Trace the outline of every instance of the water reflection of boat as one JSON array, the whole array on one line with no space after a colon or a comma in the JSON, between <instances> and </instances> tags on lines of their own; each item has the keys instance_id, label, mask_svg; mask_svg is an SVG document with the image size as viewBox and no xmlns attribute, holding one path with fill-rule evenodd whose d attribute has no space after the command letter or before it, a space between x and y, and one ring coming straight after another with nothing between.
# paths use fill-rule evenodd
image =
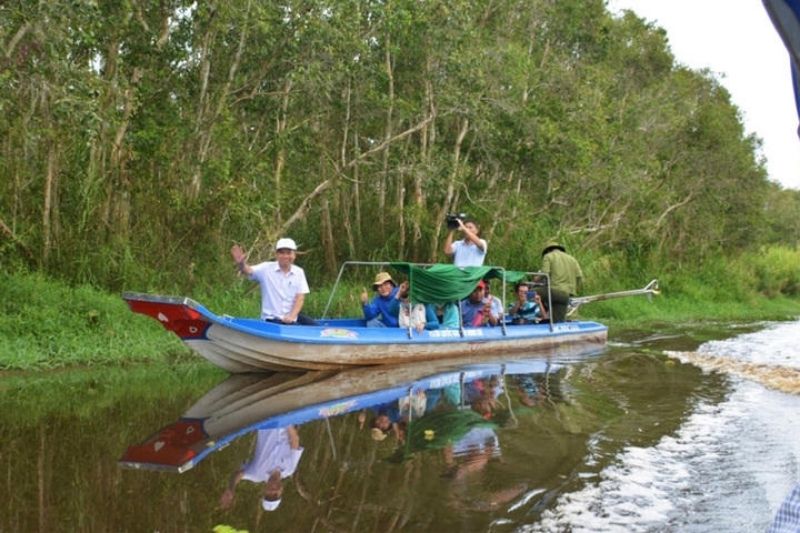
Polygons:
<instances>
[{"instance_id":1,"label":"water reflection of boat","mask_svg":"<svg viewBox=\"0 0 800 533\"><path fill-rule=\"evenodd\" d=\"M472 357L376 367L365 367L344 371L314 371L303 374L277 373L271 375L245 374L231 376L206 394L184 413L182 417L139 444L129 446L119 464L128 468L183 472L193 467L212 453L223 448L240 437L259 429L279 428L332 417L412 398L420 392L445 389L450 386L459 387L492 376L520 376L534 374L548 374L568 360L595 354L598 350L561 349L558 353L558 364L546 358L487 359ZM409 433L410 441L426 440L432 441L439 436ZM462 401L467 401L466 394L458 394ZM489 416L482 414L478 418L485 420Z\"/></svg>"}]
</instances>

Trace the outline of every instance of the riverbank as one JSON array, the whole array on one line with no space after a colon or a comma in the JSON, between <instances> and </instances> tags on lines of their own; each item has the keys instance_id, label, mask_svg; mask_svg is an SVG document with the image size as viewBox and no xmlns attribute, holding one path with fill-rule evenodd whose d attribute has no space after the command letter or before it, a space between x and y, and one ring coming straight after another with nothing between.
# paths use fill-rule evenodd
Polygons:
<instances>
[{"instance_id":1,"label":"riverbank","mask_svg":"<svg viewBox=\"0 0 800 533\"><path fill-rule=\"evenodd\" d=\"M132 313L120 296L86 286L75 287L38 275L5 275L0 275L0 371L30 371L101 365L126 365L144 363L170 364L194 361L194 357L185 345L150 318ZM683 282L680 286L662 286L662 294L651 301L638 297L588 304L580 309L580 317L603 322L609 326L611 337L629 329L638 329L651 324L707 321L737 321L786 320L800 316L800 298L768 297L754 291L720 291L700 283ZM260 295L247 284L238 284L215 293L198 293L190 296L216 312L237 316L257 315ZM341 298L335 301L331 314L359 314L358 287L340 287ZM328 288L320 288L308 296L306 309L312 316L319 316L327 305Z\"/></svg>"}]
</instances>

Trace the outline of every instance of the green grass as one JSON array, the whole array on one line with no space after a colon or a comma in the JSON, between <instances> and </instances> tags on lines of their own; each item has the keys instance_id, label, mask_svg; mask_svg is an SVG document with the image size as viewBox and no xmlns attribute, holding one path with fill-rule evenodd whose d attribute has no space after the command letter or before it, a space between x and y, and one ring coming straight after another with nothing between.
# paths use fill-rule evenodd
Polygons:
<instances>
[{"instance_id":1,"label":"green grass","mask_svg":"<svg viewBox=\"0 0 800 533\"><path fill-rule=\"evenodd\" d=\"M717 288L709 288L698 283L686 283L673 289L668 283L661 285L662 293L649 299L643 296L631 297L587 304L579 309L578 317L600 321L607 324L614 329L641 328L652 324L668 322L673 323L707 321L744 321L753 322L767 320L788 320L800 316L800 298L783 296L769 297L758 292L738 290L731 292L726 292Z\"/></svg>"},{"instance_id":2,"label":"green grass","mask_svg":"<svg viewBox=\"0 0 800 533\"><path fill-rule=\"evenodd\" d=\"M132 313L119 295L109 294L87 286L74 287L36 275L16 275L0 274L0 370L36 370L68 367L78 365L117 364L190 358L190 352L178 338L168 333L151 319Z\"/></svg>"},{"instance_id":3,"label":"green grass","mask_svg":"<svg viewBox=\"0 0 800 533\"><path fill-rule=\"evenodd\" d=\"M191 361L197 358L178 338L151 318L131 312L119 294L112 294L87 286L72 287L60 281L45 278L37 274L0 274L0 371L18 370L27 371L101 365L124 365L147 362L180 362ZM189 295L215 313L236 316L258 316L260 309L260 292L254 283L243 280L232 285ZM339 288L328 316L357 316L361 313L358 297L361 289L348 281ZM312 316L320 316L327 303L330 288L321 288L308 296L304 311Z\"/></svg>"}]
</instances>

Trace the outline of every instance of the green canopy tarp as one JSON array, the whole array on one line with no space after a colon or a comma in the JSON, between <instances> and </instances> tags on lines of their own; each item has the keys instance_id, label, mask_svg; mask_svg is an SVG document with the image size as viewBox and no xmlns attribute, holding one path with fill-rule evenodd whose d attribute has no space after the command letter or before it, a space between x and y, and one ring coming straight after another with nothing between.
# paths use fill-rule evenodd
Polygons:
<instances>
[{"instance_id":1,"label":"green canopy tarp","mask_svg":"<svg viewBox=\"0 0 800 533\"><path fill-rule=\"evenodd\" d=\"M390 263L392 268L404 273L408 276L411 291L410 298L412 302L437 304L450 302L466 298L472 292L479 281L486 279L505 279L507 284L512 284L524 279L527 274L523 272L506 270L498 267L458 267L448 264L436 264L428 266L419 266L408 263Z\"/></svg>"}]
</instances>

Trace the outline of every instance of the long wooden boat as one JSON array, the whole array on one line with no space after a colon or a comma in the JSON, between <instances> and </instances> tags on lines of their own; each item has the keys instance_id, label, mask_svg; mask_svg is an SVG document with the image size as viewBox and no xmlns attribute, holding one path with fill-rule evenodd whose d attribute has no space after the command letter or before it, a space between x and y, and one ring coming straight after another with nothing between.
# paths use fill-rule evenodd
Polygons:
<instances>
[{"instance_id":1,"label":"long wooden boat","mask_svg":"<svg viewBox=\"0 0 800 533\"><path fill-rule=\"evenodd\" d=\"M607 339L607 327L597 322L576 321L554 324L504 325L493 327L431 330L419 333L399 328L367 328L363 319L352 318L320 320L317 326L283 325L252 318L241 318L216 315L191 298L128 293L122 295L133 311L152 317L178 336L196 352L212 363L232 373L296 370L327 370L366 365L378 365L444 358L473 353L530 353L547 351L562 345L603 346Z\"/></svg>"},{"instance_id":2,"label":"long wooden boat","mask_svg":"<svg viewBox=\"0 0 800 533\"><path fill-rule=\"evenodd\" d=\"M547 357L498 357L469 356L452 359L352 369L344 371L322 371L299 373L252 374L231 376L208 392L174 422L166 426L139 443L129 446L119 461L119 465L126 468L175 472L180 473L192 468L211 454L224 448L237 439L259 429L277 428L330 418L413 396L418 392L464 384L482 377L553 373L567 364L578 362L598 354L598 349L579 349L575 346L563 346Z\"/></svg>"}]
</instances>

